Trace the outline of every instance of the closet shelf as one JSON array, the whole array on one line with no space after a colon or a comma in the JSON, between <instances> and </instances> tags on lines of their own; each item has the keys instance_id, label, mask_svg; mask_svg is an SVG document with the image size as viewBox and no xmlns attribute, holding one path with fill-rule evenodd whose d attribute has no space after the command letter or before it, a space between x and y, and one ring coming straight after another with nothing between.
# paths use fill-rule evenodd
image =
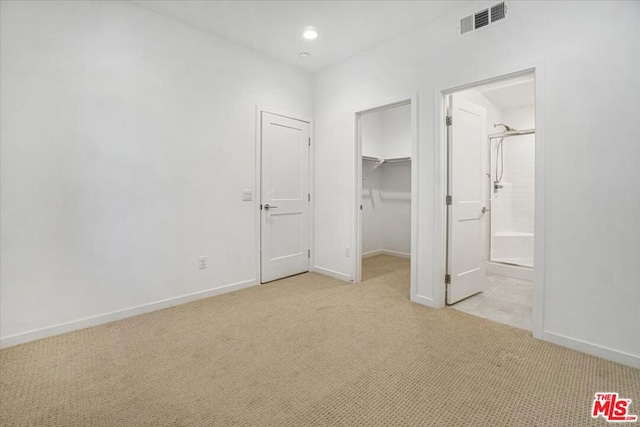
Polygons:
<instances>
[{"instance_id":1,"label":"closet shelf","mask_svg":"<svg viewBox=\"0 0 640 427\"><path fill-rule=\"evenodd\" d=\"M384 159L370 156L364 156L363 154L362 159L364 161L369 161L377 163L372 168L363 172L363 181L365 176L368 175L384 164L387 163L391 163L410 162L412 157L406 157L388 158Z\"/></svg>"},{"instance_id":2,"label":"closet shelf","mask_svg":"<svg viewBox=\"0 0 640 427\"><path fill-rule=\"evenodd\" d=\"M365 176L371 173L382 165L385 161L386 160L375 157L367 156L362 156L363 161L368 161L375 162L375 165L371 169L364 171L363 169L363 174L363 179L367 179L364 176Z\"/></svg>"}]
</instances>

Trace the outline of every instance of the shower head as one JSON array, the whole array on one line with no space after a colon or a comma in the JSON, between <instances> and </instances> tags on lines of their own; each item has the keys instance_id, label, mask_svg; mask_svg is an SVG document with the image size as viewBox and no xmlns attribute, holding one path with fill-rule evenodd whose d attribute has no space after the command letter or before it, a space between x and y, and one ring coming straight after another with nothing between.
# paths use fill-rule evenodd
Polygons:
<instances>
[{"instance_id":1,"label":"shower head","mask_svg":"<svg viewBox=\"0 0 640 427\"><path fill-rule=\"evenodd\" d=\"M514 131L517 129L512 127L511 127L505 124L500 123L498 124L494 124L494 128L499 126L503 126L505 128L505 132Z\"/></svg>"}]
</instances>

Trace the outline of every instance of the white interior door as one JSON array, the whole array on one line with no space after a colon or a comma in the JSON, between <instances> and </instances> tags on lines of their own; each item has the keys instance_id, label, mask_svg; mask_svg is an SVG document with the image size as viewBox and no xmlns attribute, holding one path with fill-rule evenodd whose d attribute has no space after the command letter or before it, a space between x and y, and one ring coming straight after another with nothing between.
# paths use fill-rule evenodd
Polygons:
<instances>
[{"instance_id":1,"label":"white interior door","mask_svg":"<svg viewBox=\"0 0 640 427\"><path fill-rule=\"evenodd\" d=\"M261 168L262 172L261 187L261 283L267 282L309 270L309 123L265 112L261 112Z\"/></svg>"},{"instance_id":2,"label":"white interior door","mask_svg":"<svg viewBox=\"0 0 640 427\"><path fill-rule=\"evenodd\" d=\"M450 280L447 290L447 303L452 304L479 292L483 291L485 270L484 223L482 209L484 205L484 172L482 151L486 140L486 110L482 107L457 98L454 94L451 98L450 112L452 122L448 132L448 189L452 199L451 203L448 207L448 255L447 270Z\"/></svg>"}]
</instances>

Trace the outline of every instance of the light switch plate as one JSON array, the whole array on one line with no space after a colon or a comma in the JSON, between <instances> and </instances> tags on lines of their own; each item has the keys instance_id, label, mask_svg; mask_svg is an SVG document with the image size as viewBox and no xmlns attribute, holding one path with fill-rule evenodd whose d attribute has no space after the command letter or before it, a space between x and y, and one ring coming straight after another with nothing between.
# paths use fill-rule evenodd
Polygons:
<instances>
[{"instance_id":1,"label":"light switch plate","mask_svg":"<svg viewBox=\"0 0 640 427\"><path fill-rule=\"evenodd\" d=\"M253 199L254 191L245 189L242 194L242 200L245 201L253 201Z\"/></svg>"}]
</instances>

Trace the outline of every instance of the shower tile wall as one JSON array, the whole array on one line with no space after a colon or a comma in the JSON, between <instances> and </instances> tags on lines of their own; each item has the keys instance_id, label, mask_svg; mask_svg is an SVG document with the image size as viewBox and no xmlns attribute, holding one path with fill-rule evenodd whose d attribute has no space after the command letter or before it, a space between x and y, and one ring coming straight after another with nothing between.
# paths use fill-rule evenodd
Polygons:
<instances>
[{"instance_id":1,"label":"shower tile wall","mask_svg":"<svg viewBox=\"0 0 640 427\"><path fill-rule=\"evenodd\" d=\"M503 144L504 156L504 171L502 179L503 188L496 193L492 193L492 225L491 259L527 265L532 265L533 253L535 169L535 135L525 135L505 139ZM518 129L528 129L535 128L534 120L535 116L534 105L502 110L502 122ZM492 180L495 179L497 138L492 144L491 158L492 170Z\"/></svg>"},{"instance_id":2,"label":"shower tile wall","mask_svg":"<svg viewBox=\"0 0 640 427\"><path fill-rule=\"evenodd\" d=\"M535 135L525 135L517 137L511 137L505 146L505 169L509 174L508 180L511 184L511 215L510 225L513 231L534 233L534 220L535 160ZM503 110L503 120L519 129L528 129L535 128L534 119L535 115L534 106L528 106Z\"/></svg>"}]
</instances>

